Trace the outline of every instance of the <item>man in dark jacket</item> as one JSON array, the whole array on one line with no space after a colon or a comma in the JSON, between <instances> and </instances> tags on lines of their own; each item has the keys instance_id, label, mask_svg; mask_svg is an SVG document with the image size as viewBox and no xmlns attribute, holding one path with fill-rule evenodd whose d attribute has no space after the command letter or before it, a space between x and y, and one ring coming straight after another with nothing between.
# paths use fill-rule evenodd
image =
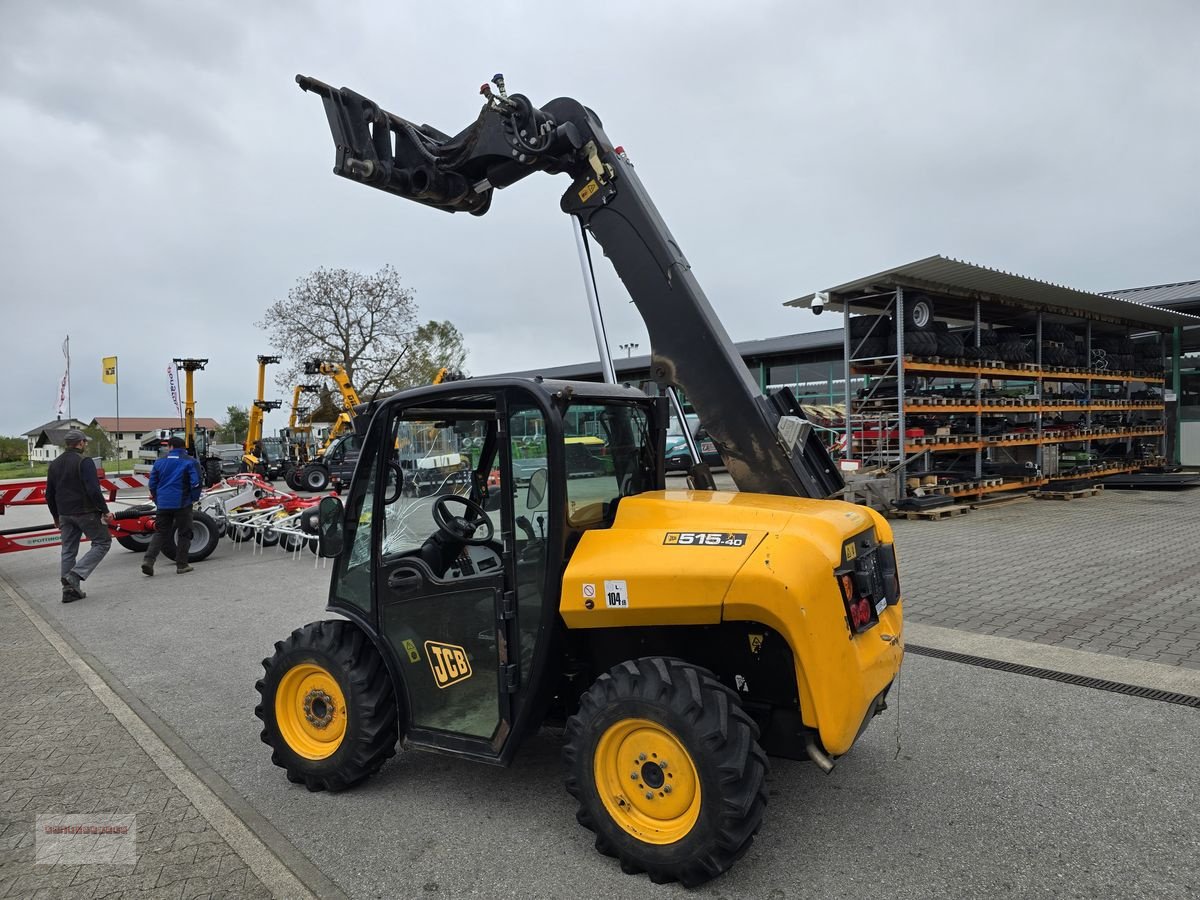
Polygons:
<instances>
[{"instance_id":1,"label":"man in dark jacket","mask_svg":"<svg viewBox=\"0 0 1200 900\"><path fill-rule=\"evenodd\" d=\"M142 572L151 577L154 573L154 564L168 533L175 531L176 573L183 574L193 571L188 561L188 552L193 536L193 505L201 496L203 480L202 472L196 459L186 452L184 439L174 436L169 439L170 449L167 456L159 459L153 465L149 481L149 492L157 507L154 534L148 547L141 568Z\"/></svg>"},{"instance_id":2,"label":"man in dark jacket","mask_svg":"<svg viewBox=\"0 0 1200 900\"><path fill-rule=\"evenodd\" d=\"M113 520L100 487L95 462L84 455L88 441L87 434L71 428L65 435L65 451L49 465L45 498L54 523L61 533L60 580L63 588L62 603L68 603L85 597L80 584L92 573L111 547L112 539L107 524ZM83 559L76 561L80 543L85 534L92 544Z\"/></svg>"}]
</instances>

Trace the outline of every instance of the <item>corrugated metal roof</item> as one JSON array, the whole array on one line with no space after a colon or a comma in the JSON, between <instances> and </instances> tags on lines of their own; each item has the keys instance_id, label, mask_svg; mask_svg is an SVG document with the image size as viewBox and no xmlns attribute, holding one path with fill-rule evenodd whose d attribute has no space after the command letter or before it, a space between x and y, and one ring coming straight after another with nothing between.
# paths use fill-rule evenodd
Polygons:
<instances>
[{"instance_id":1,"label":"corrugated metal roof","mask_svg":"<svg viewBox=\"0 0 1200 900\"><path fill-rule=\"evenodd\" d=\"M1200 300L1200 280L1110 291L1103 292L1107 296L1118 297L1126 300L1153 305L1165 304L1177 301Z\"/></svg>"},{"instance_id":2,"label":"corrugated metal roof","mask_svg":"<svg viewBox=\"0 0 1200 900\"><path fill-rule=\"evenodd\" d=\"M833 329L784 335L770 338L736 342L735 347L744 359L797 352L838 349L839 353L843 345L842 327ZM595 377L600 373L599 361L594 360L574 364L509 373L518 377L532 377L538 375L548 378L571 380ZM618 377L625 376L642 375L648 372L650 365L650 356L645 354L628 357L613 357L614 370Z\"/></svg>"},{"instance_id":3,"label":"corrugated metal roof","mask_svg":"<svg viewBox=\"0 0 1200 900\"><path fill-rule=\"evenodd\" d=\"M830 306L840 309L845 302L853 309L879 309L886 301L869 296L898 286L935 292L959 301L936 305L938 317L973 319L973 300L991 302L997 320L1018 319L1022 313L1037 311L1131 327L1189 325L1200 324L1200 318L1121 298L1093 293L941 256L935 255L830 288ZM815 295L811 293L786 302L785 306L808 308Z\"/></svg>"}]
</instances>

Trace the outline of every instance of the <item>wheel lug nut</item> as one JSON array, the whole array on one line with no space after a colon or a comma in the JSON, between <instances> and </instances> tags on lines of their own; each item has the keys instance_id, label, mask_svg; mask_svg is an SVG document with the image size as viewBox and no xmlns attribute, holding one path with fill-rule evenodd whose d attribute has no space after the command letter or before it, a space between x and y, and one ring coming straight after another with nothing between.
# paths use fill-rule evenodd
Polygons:
<instances>
[{"instance_id":1,"label":"wheel lug nut","mask_svg":"<svg viewBox=\"0 0 1200 900\"><path fill-rule=\"evenodd\" d=\"M631 780L637 781L639 776L638 777L638 772L635 771L630 773L630 776Z\"/></svg>"},{"instance_id":2,"label":"wheel lug nut","mask_svg":"<svg viewBox=\"0 0 1200 900\"><path fill-rule=\"evenodd\" d=\"M646 799L651 800L654 798L654 793L651 791L647 791L645 795Z\"/></svg>"},{"instance_id":3,"label":"wheel lug nut","mask_svg":"<svg viewBox=\"0 0 1200 900\"><path fill-rule=\"evenodd\" d=\"M663 786L663 791L664 793L669 794L672 792L672 788L670 784Z\"/></svg>"},{"instance_id":4,"label":"wheel lug nut","mask_svg":"<svg viewBox=\"0 0 1200 900\"><path fill-rule=\"evenodd\" d=\"M659 762L659 767L664 770L668 769L668 765L667 761L663 760Z\"/></svg>"},{"instance_id":5,"label":"wheel lug nut","mask_svg":"<svg viewBox=\"0 0 1200 900\"><path fill-rule=\"evenodd\" d=\"M640 755L639 753L639 761L644 761L648 758L647 757L645 753L641 753Z\"/></svg>"}]
</instances>

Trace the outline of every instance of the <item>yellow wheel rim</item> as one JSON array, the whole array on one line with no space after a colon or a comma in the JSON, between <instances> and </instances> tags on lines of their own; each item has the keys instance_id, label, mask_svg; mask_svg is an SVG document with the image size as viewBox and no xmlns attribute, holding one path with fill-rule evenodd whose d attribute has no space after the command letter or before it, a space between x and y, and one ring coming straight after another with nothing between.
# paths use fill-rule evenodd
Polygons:
<instances>
[{"instance_id":1,"label":"yellow wheel rim","mask_svg":"<svg viewBox=\"0 0 1200 900\"><path fill-rule=\"evenodd\" d=\"M698 819L701 805L701 790L694 762L675 735L657 723L643 719L624 719L609 727L599 739L594 758L594 777L599 796L612 820L632 836L647 843L665 845L681 840L691 831Z\"/></svg>"},{"instance_id":2,"label":"yellow wheel rim","mask_svg":"<svg viewBox=\"0 0 1200 900\"><path fill-rule=\"evenodd\" d=\"M288 747L300 756L312 760L324 759L335 753L344 738L347 722L347 710L343 693L338 683L326 669L313 663L303 663L290 668L281 680L275 696L275 716L280 732Z\"/></svg>"}]
</instances>

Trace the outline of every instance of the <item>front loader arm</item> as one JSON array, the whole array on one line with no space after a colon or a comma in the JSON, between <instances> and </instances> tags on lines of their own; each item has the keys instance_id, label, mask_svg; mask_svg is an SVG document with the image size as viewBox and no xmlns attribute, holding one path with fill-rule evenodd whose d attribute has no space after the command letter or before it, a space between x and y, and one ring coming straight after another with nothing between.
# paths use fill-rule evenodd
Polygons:
<instances>
[{"instance_id":1,"label":"front loader arm","mask_svg":"<svg viewBox=\"0 0 1200 900\"><path fill-rule=\"evenodd\" d=\"M659 385L682 387L720 451L741 491L824 498L842 489L841 476L789 390L765 397L758 388L624 152L611 144L595 114L574 99L558 98L539 108L522 95L506 95L502 77L493 78L500 94L483 85L485 104L475 122L453 138L427 125L415 125L347 88L337 89L311 78L296 76L301 88L321 95L336 147L335 174L449 212L487 213L493 192L538 171L567 174L573 181L560 204L602 245L644 320L652 345L651 375Z\"/></svg>"}]
</instances>

